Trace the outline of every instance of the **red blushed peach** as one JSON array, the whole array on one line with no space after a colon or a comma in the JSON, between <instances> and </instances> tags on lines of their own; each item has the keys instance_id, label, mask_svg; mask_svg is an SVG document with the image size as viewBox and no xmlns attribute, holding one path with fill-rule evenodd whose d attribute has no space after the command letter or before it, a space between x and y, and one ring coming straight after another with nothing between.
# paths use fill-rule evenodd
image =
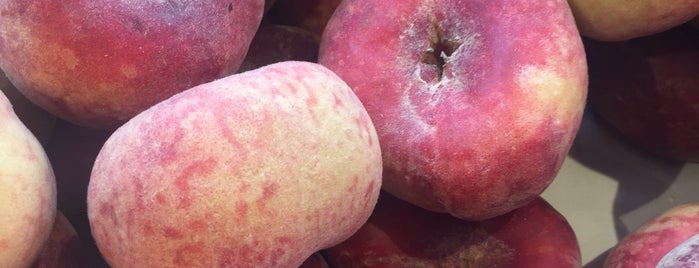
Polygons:
<instances>
[{"instance_id":1,"label":"red blushed peach","mask_svg":"<svg viewBox=\"0 0 699 268\"><path fill-rule=\"evenodd\" d=\"M98 154L88 187L88 213L93 235L102 254L112 267L297 267L314 252L341 242L361 227L373 210L381 185L381 153L374 127L365 109L348 86L332 72L318 64L305 62L283 62L235 75L189 89L146 110L115 131Z\"/></svg>"},{"instance_id":2,"label":"red blushed peach","mask_svg":"<svg viewBox=\"0 0 699 268\"><path fill-rule=\"evenodd\" d=\"M536 199L528 204L507 214L483 221L475 222L464 221L446 214L436 213L419 208L384 193L379 199L374 212L366 224L352 237L338 245L323 251L331 267L379 267L383 268L418 267L505 267L520 268L525 267L540 268L545 267L568 268L581 266L581 255L575 234L565 218L541 198Z\"/></svg>"},{"instance_id":3,"label":"red blushed peach","mask_svg":"<svg viewBox=\"0 0 699 268\"><path fill-rule=\"evenodd\" d=\"M621 41L659 33L684 23L699 15L699 0L687 0L670 2L661 0L627 1L621 0L568 0L575 17L580 33L587 37L601 41Z\"/></svg>"},{"instance_id":4,"label":"red blushed peach","mask_svg":"<svg viewBox=\"0 0 699 268\"><path fill-rule=\"evenodd\" d=\"M699 31L689 26L683 26L653 35L620 42L602 42L589 39L585 39L590 73L589 102L591 111L607 122L632 144L652 153L666 158L684 161L699 162L699 89Z\"/></svg>"},{"instance_id":5,"label":"red blushed peach","mask_svg":"<svg viewBox=\"0 0 699 268\"><path fill-rule=\"evenodd\" d=\"M242 72L251 70L271 64L284 61L303 61L316 62L317 58L320 39L318 35L298 27L272 24L265 24L260 27L252 40L250 48L238 72Z\"/></svg>"},{"instance_id":6,"label":"red blushed peach","mask_svg":"<svg viewBox=\"0 0 699 268\"><path fill-rule=\"evenodd\" d=\"M15 114L9 101L0 91L0 214L2 218L0 226L0 267L28 267L38 255L52 228L56 210L56 191L54 175L47 157L40 143L22 123Z\"/></svg>"},{"instance_id":7,"label":"red blushed peach","mask_svg":"<svg viewBox=\"0 0 699 268\"><path fill-rule=\"evenodd\" d=\"M584 50L567 3L563 1L422 1L345 0L334 13L321 39L319 62L334 71L348 83L365 105L376 126L384 159L384 189L404 200L433 211L446 212L463 219L485 219L504 214L536 198L552 181L564 160L579 127L586 99L587 74Z\"/></svg>"},{"instance_id":8,"label":"red blushed peach","mask_svg":"<svg viewBox=\"0 0 699 268\"><path fill-rule=\"evenodd\" d=\"M82 1L42 0L33 1L7 0L0 3L0 65L14 85L33 102L59 117L80 125L113 129L139 112L185 89L234 73L242 61L262 16L264 0L225 1L221 0L179 1L131 1L109 0Z\"/></svg>"},{"instance_id":9,"label":"red blushed peach","mask_svg":"<svg viewBox=\"0 0 699 268\"><path fill-rule=\"evenodd\" d=\"M672 250L686 241L692 246L692 237L699 233L699 203L688 203L671 208L660 215L648 221L619 242L610 252L604 265L605 268L648 267L656 267L661 259ZM674 266L677 267L697 267L695 266Z\"/></svg>"},{"instance_id":10,"label":"red blushed peach","mask_svg":"<svg viewBox=\"0 0 699 268\"><path fill-rule=\"evenodd\" d=\"M81 249L80 240L71 222L59 211L56 214L56 218L50 235L48 239L45 243L39 256L32 266L34 268L74 268L81 267L81 255L80 257Z\"/></svg>"}]
</instances>

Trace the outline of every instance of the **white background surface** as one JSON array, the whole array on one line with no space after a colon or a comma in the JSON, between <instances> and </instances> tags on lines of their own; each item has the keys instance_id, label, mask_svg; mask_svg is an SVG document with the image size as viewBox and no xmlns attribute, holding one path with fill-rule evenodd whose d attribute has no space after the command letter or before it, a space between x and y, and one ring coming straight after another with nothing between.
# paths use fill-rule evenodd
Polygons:
<instances>
[{"instance_id":1,"label":"white background surface","mask_svg":"<svg viewBox=\"0 0 699 268\"><path fill-rule=\"evenodd\" d=\"M582 125L571 150L558 175L542 196L566 217L576 234L581 248L583 267L590 268L601 267L608 251L621 239L649 219L678 204L695 201L699 201L699 163L687 163L662 159L641 150L628 143L600 119L596 117L587 109Z\"/></svg>"}]
</instances>

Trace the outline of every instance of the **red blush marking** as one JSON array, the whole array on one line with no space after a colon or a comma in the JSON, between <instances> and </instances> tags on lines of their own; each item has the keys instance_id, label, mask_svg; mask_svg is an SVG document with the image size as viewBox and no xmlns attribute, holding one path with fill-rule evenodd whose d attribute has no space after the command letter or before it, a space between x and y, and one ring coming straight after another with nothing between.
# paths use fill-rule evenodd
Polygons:
<instances>
[{"instance_id":1,"label":"red blush marking","mask_svg":"<svg viewBox=\"0 0 699 268\"><path fill-rule=\"evenodd\" d=\"M0 250L4 251L5 250L9 249L10 245L9 247L9 242L8 242L5 240L0 240Z\"/></svg>"},{"instance_id":2,"label":"red blush marking","mask_svg":"<svg viewBox=\"0 0 699 268\"><path fill-rule=\"evenodd\" d=\"M344 108L345 107L343 102L334 92L333 94L334 101L333 106L333 108L336 110L340 110Z\"/></svg>"},{"instance_id":3,"label":"red blush marking","mask_svg":"<svg viewBox=\"0 0 699 268\"><path fill-rule=\"evenodd\" d=\"M176 188L181 192L179 208L185 208L191 205L191 201L190 190L191 190L189 181L197 177L201 177L205 176L210 175L216 166L218 162L212 158L208 158L210 159L195 161L185 168L175 180L174 183Z\"/></svg>"},{"instance_id":4,"label":"red blush marking","mask_svg":"<svg viewBox=\"0 0 699 268\"><path fill-rule=\"evenodd\" d=\"M202 219L197 219L199 220L194 220L190 221L188 225L187 225L190 230L195 231L203 231L207 229L208 225L206 220Z\"/></svg>"},{"instance_id":5,"label":"red blush marking","mask_svg":"<svg viewBox=\"0 0 699 268\"><path fill-rule=\"evenodd\" d=\"M145 236L151 236L155 235L155 232L153 227L150 222L148 222L144 224L142 228L142 231Z\"/></svg>"},{"instance_id":6,"label":"red blush marking","mask_svg":"<svg viewBox=\"0 0 699 268\"><path fill-rule=\"evenodd\" d=\"M179 248L175 253L174 264L181 267L186 267L191 266L188 260L198 260L203 258L207 258L207 256L203 256L204 251L203 246L200 242L196 244L191 244L185 245Z\"/></svg>"},{"instance_id":7,"label":"red blush marking","mask_svg":"<svg viewBox=\"0 0 699 268\"><path fill-rule=\"evenodd\" d=\"M100 215L109 219L113 226L118 226L118 223L116 214L113 205L107 203L103 203L100 207L99 212Z\"/></svg>"},{"instance_id":8,"label":"red blush marking","mask_svg":"<svg viewBox=\"0 0 699 268\"><path fill-rule=\"evenodd\" d=\"M315 106L319 103L318 99L314 92L310 90L307 91L309 95L307 101L306 99L306 103L308 107Z\"/></svg>"},{"instance_id":9,"label":"red blush marking","mask_svg":"<svg viewBox=\"0 0 699 268\"><path fill-rule=\"evenodd\" d=\"M349 192L355 192L357 185L358 185L359 177L355 175L353 178L352 183L349 189Z\"/></svg>"},{"instance_id":10,"label":"red blush marking","mask_svg":"<svg viewBox=\"0 0 699 268\"><path fill-rule=\"evenodd\" d=\"M364 197L365 197L365 201L374 191L374 187L375 181L371 181L366 191Z\"/></svg>"},{"instance_id":11,"label":"red blush marking","mask_svg":"<svg viewBox=\"0 0 699 268\"><path fill-rule=\"evenodd\" d=\"M261 198L257 200L257 202L259 206L263 206L275 195L276 195L278 188L279 187L277 183L273 181L266 181L263 187L263 190Z\"/></svg>"},{"instance_id":12,"label":"red blush marking","mask_svg":"<svg viewBox=\"0 0 699 268\"><path fill-rule=\"evenodd\" d=\"M243 201L237 201L235 205L234 212L234 213L236 217L236 221L240 223L240 222L244 221L247 217L248 208L248 204Z\"/></svg>"},{"instance_id":13,"label":"red blush marking","mask_svg":"<svg viewBox=\"0 0 699 268\"><path fill-rule=\"evenodd\" d=\"M371 133L369 125L370 125L370 120L367 116L363 115L360 115L359 118L354 119L357 126L360 131L360 137L362 138L366 138L367 142L371 147L373 145L373 141L371 137Z\"/></svg>"},{"instance_id":14,"label":"red blush marking","mask_svg":"<svg viewBox=\"0 0 699 268\"><path fill-rule=\"evenodd\" d=\"M166 203L166 198L162 193L158 193L157 195L156 193L155 199L157 203L162 205Z\"/></svg>"},{"instance_id":15,"label":"red blush marking","mask_svg":"<svg viewBox=\"0 0 699 268\"><path fill-rule=\"evenodd\" d=\"M169 227L165 227L162 231L163 231L163 236L170 239L180 239L184 238L184 234L181 231L174 228Z\"/></svg>"},{"instance_id":16,"label":"red blush marking","mask_svg":"<svg viewBox=\"0 0 699 268\"><path fill-rule=\"evenodd\" d=\"M249 183L242 181L240 184L239 188L238 189L241 194L246 193L250 187Z\"/></svg>"},{"instance_id":17,"label":"red blush marking","mask_svg":"<svg viewBox=\"0 0 699 268\"><path fill-rule=\"evenodd\" d=\"M134 188L134 199L135 205L138 210L141 210L145 208L144 201L143 202L144 191L144 187L142 182L140 178L133 176L132 177L132 184Z\"/></svg>"}]
</instances>

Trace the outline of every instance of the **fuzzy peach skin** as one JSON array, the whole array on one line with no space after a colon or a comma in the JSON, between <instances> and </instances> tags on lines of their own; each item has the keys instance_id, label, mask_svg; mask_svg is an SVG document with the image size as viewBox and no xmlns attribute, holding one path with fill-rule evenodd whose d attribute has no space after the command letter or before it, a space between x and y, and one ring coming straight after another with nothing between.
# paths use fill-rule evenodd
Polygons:
<instances>
[{"instance_id":1,"label":"fuzzy peach skin","mask_svg":"<svg viewBox=\"0 0 699 268\"><path fill-rule=\"evenodd\" d=\"M54 175L47 157L39 142L21 122L15 114L8 99L0 91L0 214L2 218L0 225L0 267L28 267L35 259L51 232L56 211L56 189Z\"/></svg>"},{"instance_id":2,"label":"fuzzy peach skin","mask_svg":"<svg viewBox=\"0 0 699 268\"><path fill-rule=\"evenodd\" d=\"M234 73L243 59L253 36L261 20L264 0L244 0L234 1L212 0L190 1L118 0L74 1L50 0L6 0L0 2L0 65L14 85L33 102L59 117L80 125L112 129L154 104L190 87Z\"/></svg>"},{"instance_id":3,"label":"fuzzy peach skin","mask_svg":"<svg viewBox=\"0 0 699 268\"><path fill-rule=\"evenodd\" d=\"M637 0L633 1L619 0L568 0L575 17L579 30L584 36L601 41L621 41L654 34L664 31L689 21L699 14L699 0L666 1L662 0Z\"/></svg>"},{"instance_id":4,"label":"fuzzy peach skin","mask_svg":"<svg viewBox=\"0 0 699 268\"><path fill-rule=\"evenodd\" d=\"M305 62L283 62L225 78L187 90L143 112L117 130L107 141L96 159L88 188L88 214L94 237L105 259L113 267L297 267L314 252L338 243L351 235L366 221L375 205L381 185L382 164L378 139L368 114L349 87L335 74L318 64Z\"/></svg>"},{"instance_id":5,"label":"fuzzy peach skin","mask_svg":"<svg viewBox=\"0 0 699 268\"><path fill-rule=\"evenodd\" d=\"M610 252L604 264L604 268L620 268L655 267L666 254L682 243L699 233L699 203L690 203L676 206L666 211L645 223L626 237L621 240Z\"/></svg>"},{"instance_id":6,"label":"fuzzy peach skin","mask_svg":"<svg viewBox=\"0 0 699 268\"><path fill-rule=\"evenodd\" d=\"M412 1L346 0L338 7L321 40L319 62L334 71L350 85L367 108L377 129L384 159L384 189L404 200L433 211L446 212L463 219L478 220L501 215L534 199L548 186L557 173L579 128L587 91L587 73L584 49L566 1Z\"/></svg>"},{"instance_id":7,"label":"fuzzy peach skin","mask_svg":"<svg viewBox=\"0 0 699 268\"><path fill-rule=\"evenodd\" d=\"M507 214L483 221L463 221L446 214L427 211L409 204L387 194L382 194L374 212L368 221L354 236L323 252L331 267L379 268L426 267L439 267L484 268L497 267L520 268L581 268L581 254L575 233L565 218L543 199L539 198Z\"/></svg>"}]
</instances>

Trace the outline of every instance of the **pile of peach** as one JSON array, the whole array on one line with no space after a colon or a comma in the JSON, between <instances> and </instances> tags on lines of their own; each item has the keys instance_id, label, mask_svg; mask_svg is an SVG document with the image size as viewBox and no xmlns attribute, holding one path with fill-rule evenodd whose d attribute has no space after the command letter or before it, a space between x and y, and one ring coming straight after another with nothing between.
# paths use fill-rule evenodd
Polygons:
<instances>
[{"instance_id":1,"label":"pile of peach","mask_svg":"<svg viewBox=\"0 0 699 268\"><path fill-rule=\"evenodd\" d=\"M0 131L0 267L581 267L581 254L576 235L564 217L540 196L556 177L577 135L584 112L592 111L632 143L652 154L681 161L699 161L699 56L699 0L671 4L657 0L639 2L592 0L512 1L495 0L363 0L115 1L1 0L0 9ZM604 265L610 267L673 267L699 263L699 204L685 204L655 218L615 246Z\"/></svg>"}]
</instances>

